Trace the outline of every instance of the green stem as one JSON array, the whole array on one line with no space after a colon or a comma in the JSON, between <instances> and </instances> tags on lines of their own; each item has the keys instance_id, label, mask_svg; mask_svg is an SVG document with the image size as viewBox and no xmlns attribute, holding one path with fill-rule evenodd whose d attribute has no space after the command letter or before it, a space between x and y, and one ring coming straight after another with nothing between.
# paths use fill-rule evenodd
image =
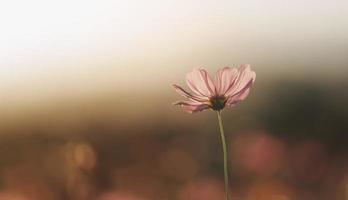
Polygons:
<instances>
[{"instance_id":1,"label":"green stem","mask_svg":"<svg viewBox=\"0 0 348 200\"><path fill-rule=\"evenodd\" d=\"M223 153L224 163L224 174L225 192L225 198L226 200L230 200L229 187L228 169L228 164L227 147L226 142L223 125L221 114L221 111L218 111L218 118L220 131L222 144Z\"/></svg>"}]
</instances>

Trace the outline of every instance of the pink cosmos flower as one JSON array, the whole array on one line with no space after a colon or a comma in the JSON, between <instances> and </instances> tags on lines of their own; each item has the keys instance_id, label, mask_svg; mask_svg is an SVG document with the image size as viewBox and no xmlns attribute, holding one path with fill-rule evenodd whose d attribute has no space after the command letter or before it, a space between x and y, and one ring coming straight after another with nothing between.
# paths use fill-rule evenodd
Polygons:
<instances>
[{"instance_id":1,"label":"pink cosmos flower","mask_svg":"<svg viewBox=\"0 0 348 200\"><path fill-rule=\"evenodd\" d=\"M256 77L255 72L251 70L249 65L242 65L238 68L234 68L226 67L217 71L214 80L212 80L205 69L195 69L186 75L186 81L189 87L194 92L192 93L188 92L181 87L175 84L173 86L177 92L186 98L185 100L174 103L174 105L180 105L186 111L190 113L196 113L208 109L212 109L218 111L222 110L226 106L232 107L247 97Z\"/></svg>"}]
</instances>

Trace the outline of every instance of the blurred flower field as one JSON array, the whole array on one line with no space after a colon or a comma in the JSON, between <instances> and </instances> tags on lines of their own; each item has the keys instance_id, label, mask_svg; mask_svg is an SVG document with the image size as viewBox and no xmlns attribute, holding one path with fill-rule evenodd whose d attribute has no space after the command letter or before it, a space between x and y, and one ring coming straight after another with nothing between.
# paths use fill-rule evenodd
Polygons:
<instances>
[{"instance_id":1,"label":"blurred flower field","mask_svg":"<svg viewBox=\"0 0 348 200\"><path fill-rule=\"evenodd\" d=\"M153 107L145 108L152 111L142 115L136 115L136 111L127 114L120 112L125 104L117 104L118 96L98 99L74 105L47 108L33 116L2 124L0 145L1 165L1 185L0 200L48 200L52 199L95 200L207 200L224 198L222 163L218 126L213 113L205 112L199 115L185 114L170 105L172 94L167 96L146 97L140 100L145 104L151 102L164 107L158 108ZM348 191L347 150L346 118L347 95L339 92L344 86L321 83L301 83L275 82L265 84L255 85L254 93L242 105L224 113L226 130L229 146L232 199L251 200L293 200L329 199L346 200Z\"/></svg>"}]
</instances>

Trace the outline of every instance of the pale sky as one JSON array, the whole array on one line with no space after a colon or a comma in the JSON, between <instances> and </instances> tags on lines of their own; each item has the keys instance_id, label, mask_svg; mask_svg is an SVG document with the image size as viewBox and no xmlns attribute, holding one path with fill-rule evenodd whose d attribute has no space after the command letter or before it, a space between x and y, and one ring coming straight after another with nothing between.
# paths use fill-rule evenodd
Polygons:
<instances>
[{"instance_id":1,"label":"pale sky","mask_svg":"<svg viewBox=\"0 0 348 200\"><path fill-rule=\"evenodd\" d=\"M131 88L139 90L162 88L195 67L204 66L213 71L218 67L248 63L255 67L257 71L289 72L295 65L305 72L313 70L332 71L332 69L341 70L348 66L348 1L344 0L321 1L315 0L234 0L215 1L199 0L188 1L184 0L126 0L122 1L114 0L11 0L0 2L0 96L4 102L34 101L48 95L74 95L77 91L81 95L91 95L95 92L105 89L124 90Z\"/></svg>"}]
</instances>

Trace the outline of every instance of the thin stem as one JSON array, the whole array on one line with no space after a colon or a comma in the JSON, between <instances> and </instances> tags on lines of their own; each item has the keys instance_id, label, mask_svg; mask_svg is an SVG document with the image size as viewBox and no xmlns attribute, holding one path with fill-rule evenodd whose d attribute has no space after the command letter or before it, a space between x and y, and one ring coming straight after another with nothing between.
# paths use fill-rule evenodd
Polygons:
<instances>
[{"instance_id":1,"label":"thin stem","mask_svg":"<svg viewBox=\"0 0 348 200\"><path fill-rule=\"evenodd\" d=\"M225 198L226 200L230 200L229 187L228 169L228 164L227 147L226 142L223 125L221 114L220 110L219 112L218 110L218 118L220 131L222 144L223 153L224 165L224 174L225 192Z\"/></svg>"}]
</instances>

